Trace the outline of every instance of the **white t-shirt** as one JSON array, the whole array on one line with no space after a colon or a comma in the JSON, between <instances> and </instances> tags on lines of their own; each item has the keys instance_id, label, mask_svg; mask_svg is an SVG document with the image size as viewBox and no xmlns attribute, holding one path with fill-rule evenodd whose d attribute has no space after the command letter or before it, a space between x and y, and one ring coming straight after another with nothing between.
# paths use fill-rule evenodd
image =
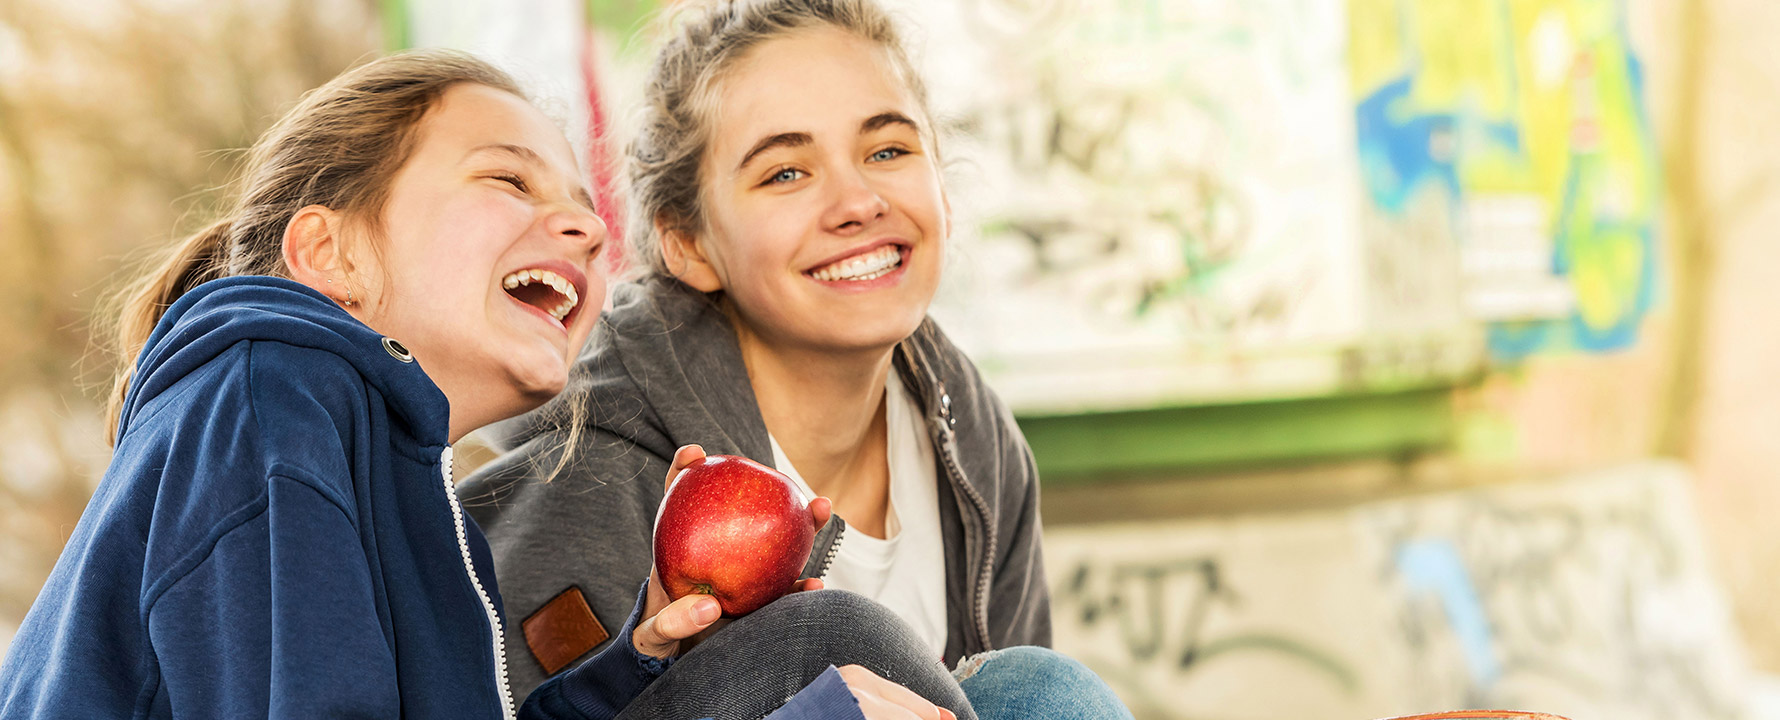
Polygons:
<instances>
[{"instance_id":1,"label":"white t-shirt","mask_svg":"<svg viewBox=\"0 0 1780 720\"><path fill-rule=\"evenodd\" d=\"M895 370L890 371L886 387L887 454L890 483L885 539L872 538L851 527L843 533L838 550L823 579L826 587L853 591L885 605L915 629L937 657L943 654L946 638L945 565L938 510L938 482L933 449L920 411L907 394ZM816 495L792 465L777 441L769 435L775 465L806 493L806 500Z\"/></svg>"}]
</instances>

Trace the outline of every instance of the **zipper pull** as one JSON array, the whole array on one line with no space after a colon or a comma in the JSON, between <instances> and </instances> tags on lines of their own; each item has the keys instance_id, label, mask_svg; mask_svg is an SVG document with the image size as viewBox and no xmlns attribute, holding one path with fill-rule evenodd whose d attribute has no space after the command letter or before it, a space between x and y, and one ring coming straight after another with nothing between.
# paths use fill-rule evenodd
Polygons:
<instances>
[{"instance_id":1,"label":"zipper pull","mask_svg":"<svg viewBox=\"0 0 1780 720\"><path fill-rule=\"evenodd\" d=\"M946 446L952 442L955 432L956 419L951 412L951 401L949 395L944 392L942 386L941 390L939 407L940 421L931 424L938 443L937 449L943 450Z\"/></svg>"}]
</instances>

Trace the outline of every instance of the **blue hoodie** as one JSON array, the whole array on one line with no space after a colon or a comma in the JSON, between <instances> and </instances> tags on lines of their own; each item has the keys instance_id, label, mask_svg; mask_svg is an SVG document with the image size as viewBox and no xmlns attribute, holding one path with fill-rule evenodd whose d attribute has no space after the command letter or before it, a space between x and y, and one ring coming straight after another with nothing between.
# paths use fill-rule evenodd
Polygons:
<instances>
[{"instance_id":1,"label":"blue hoodie","mask_svg":"<svg viewBox=\"0 0 1780 720\"><path fill-rule=\"evenodd\" d=\"M169 307L141 353L122 413L111 464L0 667L0 718L313 718L332 717L498 718L515 716L505 677L500 601L486 540L457 503L452 482L447 399L412 359L322 295L293 281L241 276L203 284ZM537 718L610 718L663 671L666 664L640 655L625 642L537 690L516 715ZM853 705L844 684L813 684L784 710ZM634 612L619 636L628 638L638 615Z\"/></svg>"}]
</instances>

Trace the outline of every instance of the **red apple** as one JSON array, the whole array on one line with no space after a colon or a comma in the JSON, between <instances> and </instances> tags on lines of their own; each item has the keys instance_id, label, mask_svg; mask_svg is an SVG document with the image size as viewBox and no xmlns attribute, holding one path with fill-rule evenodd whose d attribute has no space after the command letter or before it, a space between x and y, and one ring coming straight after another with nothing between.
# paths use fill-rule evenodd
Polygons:
<instances>
[{"instance_id":1,"label":"red apple","mask_svg":"<svg viewBox=\"0 0 1780 720\"><path fill-rule=\"evenodd\" d=\"M812 515L792 481L781 473L747 458L714 454L682 470L669 487L656 520L653 548L658 578L669 597L675 599L695 593L715 596L725 617L743 616L790 592L811 553L814 531Z\"/></svg>"}]
</instances>

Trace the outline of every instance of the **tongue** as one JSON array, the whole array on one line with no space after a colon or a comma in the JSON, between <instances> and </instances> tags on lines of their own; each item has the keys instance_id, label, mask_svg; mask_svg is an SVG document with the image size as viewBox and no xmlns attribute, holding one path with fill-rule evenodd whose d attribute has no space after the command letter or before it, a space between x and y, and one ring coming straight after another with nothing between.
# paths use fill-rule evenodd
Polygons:
<instances>
[{"instance_id":1,"label":"tongue","mask_svg":"<svg viewBox=\"0 0 1780 720\"><path fill-rule=\"evenodd\" d=\"M549 314L552 310L563 302L566 298L549 286L541 283L535 283L508 289L508 293L520 301L538 308Z\"/></svg>"}]
</instances>

